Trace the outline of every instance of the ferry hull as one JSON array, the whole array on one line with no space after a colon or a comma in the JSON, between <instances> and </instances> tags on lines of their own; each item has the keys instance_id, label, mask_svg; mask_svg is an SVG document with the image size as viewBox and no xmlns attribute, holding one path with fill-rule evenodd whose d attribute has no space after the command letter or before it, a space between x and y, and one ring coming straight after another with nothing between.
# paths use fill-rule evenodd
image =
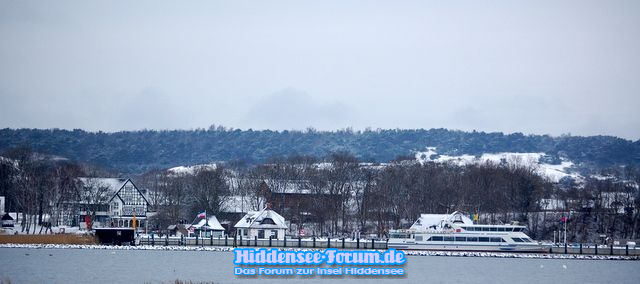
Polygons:
<instances>
[{"instance_id":1,"label":"ferry hull","mask_svg":"<svg viewBox=\"0 0 640 284\"><path fill-rule=\"evenodd\" d=\"M435 244L403 243L393 243L389 242L388 247L400 250L410 250L455 251L485 252L523 252L542 253L549 252L549 246L539 245L467 245L445 244Z\"/></svg>"}]
</instances>

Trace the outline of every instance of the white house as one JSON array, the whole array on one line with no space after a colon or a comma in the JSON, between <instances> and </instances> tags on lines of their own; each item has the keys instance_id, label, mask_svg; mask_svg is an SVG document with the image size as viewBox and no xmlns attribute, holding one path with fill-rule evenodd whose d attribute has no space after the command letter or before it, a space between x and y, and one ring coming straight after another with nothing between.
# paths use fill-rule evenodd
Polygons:
<instances>
[{"instance_id":1,"label":"white house","mask_svg":"<svg viewBox=\"0 0 640 284\"><path fill-rule=\"evenodd\" d=\"M260 211L249 211L235 226L237 235L246 238L252 239L256 237L260 239L265 239L270 237L270 236L276 239L283 238L288 227L285 222L284 217L272 210L267 208Z\"/></svg>"},{"instance_id":2,"label":"white house","mask_svg":"<svg viewBox=\"0 0 640 284\"><path fill-rule=\"evenodd\" d=\"M56 204L54 214L55 225L79 226L81 228L86 229L89 220L94 228L105 227L132 227L134 215L136 220L135 224L137 228L145 228L147 220L149 216L149 201L145 195L145 191L138 189L130 179L116 178L79 178L78 180L81 185L80 196Z\"/></svg>"},{"instance_id":3,"label":"white house","mask_svg":"<svg viewBox=\"0 0 640 284\"><path fill-rule=\"evenodd\" d=\"M133 224L133 219L136 218L136 228L145 228L149 210L150 203L144 193L136 187L134 183L129 178L122 185L111 197L108 201L110 217L110 227L131 227Z\"/></svg>"},{"instance_id":4,"label":"white house","mask_svg":"<svg viewBox=\"0 0 640 284\"><path fill-rule=\"evenodd\" d=\"M201 238L208 238L211 236L215 238L224 236L224 229L218 220L215 216L211 216L206 219L200 219L198 223L194 224L189 227L190 236L194 236L196 235Z\"/></svg>"}]
</instances>

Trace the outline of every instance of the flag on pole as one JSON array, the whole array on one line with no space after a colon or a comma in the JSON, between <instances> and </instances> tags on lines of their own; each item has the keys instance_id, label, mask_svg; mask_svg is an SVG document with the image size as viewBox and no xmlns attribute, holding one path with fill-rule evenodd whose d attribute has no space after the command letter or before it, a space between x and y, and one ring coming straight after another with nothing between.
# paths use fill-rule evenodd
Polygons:
<instances>
[{"instance_id":1,"label":"flag on pole","mask_svg":"<svg viewBox=\"0 0 640 284\"><path fill-rule=\"evenodd\" d=\"M197 218L206 218L206 209L204 212L198 213Z\"/></svg>"},{"instance_id":2,"label":"flag on pole","mask_svg":"<svg viewBox=\"0 0 640 284\"><path fill-rule=\"evenodd\" d=\"M91 215L90 217L89 212L86 213L88 214L86 214L84 219L87 229L87 230L91 230L92 228Z\"/></svg>"},{"instance_id":3,"label":"flag on pole","mask_svg":"<svg viewBox=\"0 0 640 284\"><path fill-rule=\"evenodd\" d=\"M562 217L560 220L561 223L566 223L568 219L567 217Z\"/></svg>"}]
</instances>

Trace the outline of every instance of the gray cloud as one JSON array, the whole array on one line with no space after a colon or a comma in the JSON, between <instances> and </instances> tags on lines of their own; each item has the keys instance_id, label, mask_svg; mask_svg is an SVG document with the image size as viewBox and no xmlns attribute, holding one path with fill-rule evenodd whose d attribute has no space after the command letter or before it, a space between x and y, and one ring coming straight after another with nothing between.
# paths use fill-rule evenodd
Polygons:
<instances>
[{"instance_id":1,"label":"gray cloud","mask_svg":"<svg viewBox=\"0 0 640 284\"><path fill-rule=\"evenodd\" d=\"M615 135L633 139L640 139L640 95L640 1L629 0L609 2L586 0L517 2L497 0L490 3L467 0L454 2L406 0L400 3L385 1L347 1L191 2L137 1L127 4L86 1L0 1L0 127L79 128L110 131L145 128L203 128L215 123L238 128L301 128L336 129L345 127L422 128L438 127L546 134ZM289 90L272 94L293 85L304 92Z\"/></svg>"},{"instance_id":2,"label":"gray cloud","mask_svg":"<svg viewBox=\"0 0 640 284\"><path fill-rule=\"evenodd\" d=\"M266 97L261 99L252 106L244 119L245 125L252 125L258 129L296 129L301 130L310 127L321 129L334 129L338 126L347 127L352 125L352 111L347 105L337 102L333 102L325 103L314 101L312 97L303 91L288 88L274 93Z\"/></svg>"}]
</instances>

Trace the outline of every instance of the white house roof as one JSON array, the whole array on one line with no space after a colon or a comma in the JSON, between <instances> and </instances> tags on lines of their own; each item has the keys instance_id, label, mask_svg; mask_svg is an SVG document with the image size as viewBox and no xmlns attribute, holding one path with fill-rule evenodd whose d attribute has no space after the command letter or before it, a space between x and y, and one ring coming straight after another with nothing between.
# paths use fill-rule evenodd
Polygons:
<instances>
[{"instance_id":1,"label":"white house roof","mask_svg":"<svg viewBox=\"0 0 640 284\"><path fill-rule=\"evenodd\" d=\"M410 227L410 229L419 231L428 229L433 226L440 227L444 223L448 222L455 223L461 223L467 225L472 225L473 221L467 216L457 211L451 214L421 214L420 218Z\"/></svg>"},{"instance_id":2,"label":"white house roof","mask_svg":"<svg viewBox=\"0 0 640 284\"><path fill-rule=\"evenodd\" d=\"M272 229L286 229L288 228L283 217L274 211L266 208L260 211L251 211L244 216L234 227L237 228L249 228Z\"/></svg>"},{"instance_id":3,"label":"white house roof","mask_svg":"<svg viewBox=\"0 0 640 284\"><path fill-rule=\"evenodd\" d=\"M201 228L207 224L208 222L208 225L209 229L217 231L224 231L224 229L221 225L218 220L215 216L209 216L207 220L203 219L200 219L198 223L191 226L197 229Z\"/></svg>"},{"instance_id":4,"label":"white house roof","mask_svg":"<svg viewBox=\"0 0 640 284\"><path fill-rule=\"evenodd\" d=\"M110 194L114 194L124 185L127 180L126 178L93 178L81 177L77 179L79 179L85 187L97 187L102 188Z\"/></svg>"},{"instance_id":5,"label":"white house roof","mask_svg":"<svg viewBox=\"0 0 640 284\"><path fill-rule=\"evenodd\" d=\"M230 213L243 213L251 211L255 209L255 202L256 204L255 198L249 196L233 195L226 198L221 208L223 212ZM260 204L264 204L265 200L261 197L259 197Z\"/></svg>"}]
</instances>

